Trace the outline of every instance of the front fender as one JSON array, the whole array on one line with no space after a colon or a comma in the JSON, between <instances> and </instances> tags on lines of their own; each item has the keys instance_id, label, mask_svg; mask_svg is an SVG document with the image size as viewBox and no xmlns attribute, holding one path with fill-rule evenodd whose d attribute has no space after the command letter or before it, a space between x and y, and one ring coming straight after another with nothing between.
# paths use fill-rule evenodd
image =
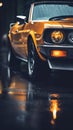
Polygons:
<instances>
[{"instance_id":1,"label":"front fender","mask_svg":"<svg viewBox=\"0 0 73 130\"><path fill-rule=\"evenodd\" d=\"M45 61L45 58L41 55L38 47L37 48L37 43L34 31L30 31L28 36L28 40L30 36L33 40L34 45L36 49L36 51L41 60Z\"/></svg>"},{"instance_id":2,"label":"front fender","mask_svg":"<svg viewBox=\"0 0 73 130\"><path fill-rule=\"evenodd\" d=\"M35 31L30 31L28 37L28 38L31 37L32 38L36 49L37 49L37 43L36 38L34 32Z\"/></svg>"}]
</instances>

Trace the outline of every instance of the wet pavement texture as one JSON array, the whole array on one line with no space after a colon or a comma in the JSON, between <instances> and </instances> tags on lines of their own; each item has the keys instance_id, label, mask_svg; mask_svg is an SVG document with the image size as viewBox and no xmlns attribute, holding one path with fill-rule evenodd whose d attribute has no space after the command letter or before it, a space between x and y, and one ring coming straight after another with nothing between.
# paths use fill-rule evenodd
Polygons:
<instances>
[{"instance_id":1,"label":"wet pavement texture","mask_svg":"<svg viewBox=\"0 0 73 130\"><path fill-rule=\"evenodd\" d=\"M2 70L1 74L0 87L0 129L3 130L17 130L15 129L22 130L72 130L73 128L73 72L61 72L63 73L58 72L58 74L53 73L51 76L46 75L46 77L42 79L35 81L30 81L27 75L28 74L23 74L20 72L14 71L9 69L11 68L8 67L3 67Z\"/></svg>"}]
</instances>

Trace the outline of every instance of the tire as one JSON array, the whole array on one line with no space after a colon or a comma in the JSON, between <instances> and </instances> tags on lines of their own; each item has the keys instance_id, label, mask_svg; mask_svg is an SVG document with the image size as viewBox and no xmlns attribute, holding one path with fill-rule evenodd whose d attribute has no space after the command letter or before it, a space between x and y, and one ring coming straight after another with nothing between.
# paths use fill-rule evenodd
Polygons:
<instances>
[{"instance_id":1,"label":"tire","mask_svg":"<svg viewBox=\"0 0 73 130\"><path fill-rule=\"evenodd\" d=\"M13 67L14 65L15 59L14 55L12 51L12 48L11 48L9 39L7 35L5 35L7 34L3 35L2 40L1 55L1 61L2 65L7 67L10 66L8 67Z\"/></svg>"},{"instance_id":2,"label":"tire","mask_svg":"<svg viewBox=\"0 0 73 130\"><path fill-rule=\"evenodd\" d=\"M40 64L39 66L39 58L36 51L32 38L31 37L28 41L28 72L29 78L33 79L33 80L37 78L38 78L39 74L39 70L40 72L39 68Z\"/></svg>"},{"instance_id":3,"label":"tire","mask_svg":"<svg viewBox=\"0 0 73 130\"><path fill-rule=\"evenodd\" d=\"M4 35L3 35L1 43L1 65L7 67L5 66L9 66L10 56L9 46L8 42L8 38L6 34Z\"/></svg>"},{"instance_id":4,"label":"tire","mask_svg":"<svg viewBox=\"0 0 73 130\"><path fill-rule=\"evenodd\" d=\"M49 70L48 63L46 61L42 61L39 57L36 51L36 49L34 45L34 43L32 39L33 38L29 38L28 43L28 74L29 78L35 81L36 80L40 80L38 81L43 80L47 77L48 77L48 75L50 71Z\"/></svg>"},{"instance_id":5,"label":"tire","mask_svg":"<svg viewBox=\"0 0 73 130\"><path fill-rule=\"evenodd\" d=\"M7 34L3 35L1 43L1 51L0 49L1 53L1 58L0 56L1 60L1 76L2 90L2 94L6 95L7 93L8 95L8 88L10 84L10 80L11 72L9 67L10 61L10 51L9 47L10 49L9 45L9 41L7 35L5 35Z\"/></svg>"}]
</instances>

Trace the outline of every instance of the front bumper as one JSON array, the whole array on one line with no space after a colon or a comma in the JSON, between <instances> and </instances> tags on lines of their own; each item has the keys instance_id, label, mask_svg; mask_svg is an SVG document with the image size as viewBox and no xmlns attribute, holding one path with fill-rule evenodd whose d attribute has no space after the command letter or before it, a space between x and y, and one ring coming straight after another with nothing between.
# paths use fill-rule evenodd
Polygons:
<instances>
[{"instance_id":1,"label":"front bumper","mask_svg":"<svg viewBox=\"0 0 73 130\"><path fill-rule=\"evenodd\" d=\"M45 45L41 45L39 46L40 50L40 53L45 57L48 62L49 66L50 69L65 70L73 70L73 46L69 45L71 46L67 45L55 45L43 44ZM66 51L67 55L68 56L62 57L52 57L51 55L51 51L54 50Z\"/></svg>"}]
</instances>

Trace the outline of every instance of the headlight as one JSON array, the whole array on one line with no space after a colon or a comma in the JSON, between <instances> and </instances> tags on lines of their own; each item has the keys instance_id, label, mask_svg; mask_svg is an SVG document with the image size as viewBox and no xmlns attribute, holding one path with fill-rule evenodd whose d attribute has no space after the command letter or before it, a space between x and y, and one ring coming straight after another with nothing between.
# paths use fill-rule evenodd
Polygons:
<instances>
[{"instance_id":1,"label":"headlight","mask_svg":"<svg viewBox=\"0 0 73 130\"><path fill-rule=\"evenodd\" d=\"M60 31L59 30L57 31L53 31L51 34L51 39L53 43L61 43L62 42L64 38L64 34Z\"/></svg>"},{"instance_id":2,"label":"headlight","mask_svg":"<svg viewBox=\"0 0 73 130\"><path fill-rule=\"evenodd\" d=\"M73 32L71 32L70 34L69 32L68 39L71 44L72 42L73 44Z\"/></svg>"}]
</instances>

